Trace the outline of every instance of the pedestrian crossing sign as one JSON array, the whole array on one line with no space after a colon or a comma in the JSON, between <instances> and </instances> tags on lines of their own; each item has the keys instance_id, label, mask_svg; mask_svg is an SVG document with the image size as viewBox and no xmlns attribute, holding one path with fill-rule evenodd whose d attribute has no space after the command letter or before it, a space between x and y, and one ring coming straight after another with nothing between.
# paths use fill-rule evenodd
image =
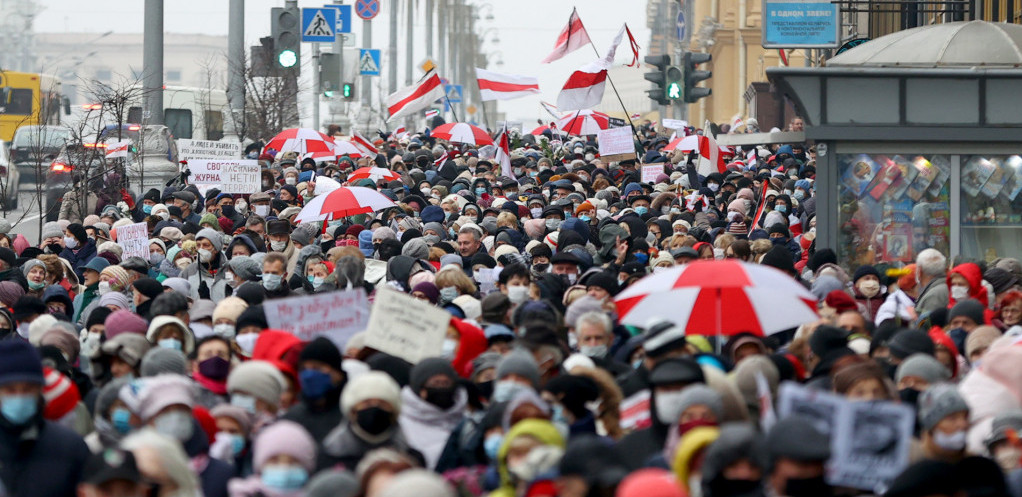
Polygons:
<instances>
[{"instance_id":1,"label":"pedestrian crossing sign","mask_svg":"<svg viewBox=\"0 0 1022 497\"><path fill-rule=\"evenodd\" d=\"M337 19L338 15L336 10L331 8L306 8L302 10L302 42L312 42L331 43L335 41L337 32Z\"/></svg>"},{"instance_id":2,"label":"pedestrian crossing sign","mask_svg":"<svg viewBox=\"0 0 1022 497\"><path fill-rule=\"evenodd\" d=\"M359 74L366 76L380 76L380 67L381 51L378 49L360 49L359 66Z\"/></svg>"}]
</instances>

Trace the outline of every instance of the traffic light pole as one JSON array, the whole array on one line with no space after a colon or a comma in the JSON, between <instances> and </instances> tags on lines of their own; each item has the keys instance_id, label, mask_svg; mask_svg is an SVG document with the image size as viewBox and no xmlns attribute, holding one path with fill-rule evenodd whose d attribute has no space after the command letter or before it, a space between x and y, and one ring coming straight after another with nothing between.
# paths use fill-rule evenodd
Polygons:
<instances>
[{"instance_id":1,"label":"traffic light pole","mask_svg":"<svg viewBox=\"0 0 1022 497\"><path fill-rule=\"evenodd\" d=\"M143 44L143 95L144 109L143 120L148 124L164 124L163 105L163 71L164 47L163 14L164 4L163 0L145 0L144 10L145 14Z\"/></svg>"},{"instance_id":2,"label":"traffic light pole","mask_svg":"<svg viewBox=\"0 0 1022 497\"><path fill-rule=\"evenodd\" d=\"M237 124L243 120L246 99L244 78L245 64L244 26L245 0L230 0L229 9L228 40L228 98L231 115L229 122L230 133L236 136L240 141L244 139Z\"/></svg>"},{"instance_id":3,"label":"traffic light pole","mask_svg":"<svg viewBox=\"0 0 1022 497\"><path fill-rule=\"evenodd\" d=\"M320 131L320 105L322 86L322 80L320 62L320 43L312 43L312 50L313 84L314 91L312 92L313 98L313 129Z\"/></svg>"},{"instance_id":4,"label":"traffic light pole","mask_svg":"<svg viewBox=\"0 0 1022 497\"><path fill-rule=\"evenodd\" d=\"M370 112L371 94L371 76L363 76L361 83L361 102L364 112ZM363 47L368 48L372 47L371 21L367 20L362 20L363 31Z\"/></svg>"}]
</instances>

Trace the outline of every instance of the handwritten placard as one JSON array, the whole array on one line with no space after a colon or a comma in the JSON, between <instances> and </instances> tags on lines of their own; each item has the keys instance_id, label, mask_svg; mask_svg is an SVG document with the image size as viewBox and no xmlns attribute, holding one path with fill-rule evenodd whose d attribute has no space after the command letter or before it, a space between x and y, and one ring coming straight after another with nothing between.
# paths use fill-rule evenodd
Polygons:
<instances>
[{"instance_id":1,"label":"handwritten placard","mask_svg":"<svg viewBox=\"0 0 1022 497\"><path fill-rule=\"evenodd\" d=\"M150 256L149 246L148 228L146 223L142 222L121 226L117 228L117 242L122 248L122 258L125 259L129 257L136 256L140 257L148 261Z\"/></svg>"},{"instance_id":2,"label":"handwritten placard","mask_svg":"<svg viewBox=\"0 0 1022 497\"><path fill-rule=\"evenodd\" d=\"M366 346L401 358L413 364L417 363L424 358L441 356L443 342L450 319L450 313L400 292L382 287L377 293L373 305L366 336Z\"/></svg>"},{"instance_id":3,"label":"handwritten placard","mask_svg":"<svg viewBox=\"0 0 1022 497\"><path fill-rule=\"evenodd\" d=\"M598 133L599 151L601 159L608 161L618 161L636 158L634 141L633 140L631 127L619 127L602 130Z\"/></svg>"},{"instance_id":4,"label":"handwritten placard","mask_svg":"<svg viewBox=\"0 0 1022 497\"><path fill-rule=\"evenodd\" d=\"M643 165L641 168L641 183L655 183L657 176L664 173L664 169L662 165L658 164L652 165Z\"/></svg>"},{"instance_id":5,"label":"handwritten placard","mask_svg":"<svg viewBox=\"0 0 1022 497\"><path fill-rule=\"evenodd\" d=\"M191 175L188 181L202 189L215 187L220 189L222 193L241 194L249 194L259 192L260 184L260 167L256 160L195 160L187 162Z\"/></svg>"},{"instance_id":6,"label":"handwritten placard","mask_svg":"<svg viewBox=\"0 0 1022 497\"><path fill-rule=\"evenodd\" d=\"M331 339L342 351L352 335L366 329L369 319L369 303L364 289L358 288L351 290L326 292L326 293L271 300L267 300L263 305L269 327L286 331L294 335L303 341L309 341L319 336L325 336Z\"/></svg>"},{"instance_id":7,"label":"handwritten placard","mask_svg":"<svg viewBox=\"0 0 1022 497\"><path fill-rule=\"evenodd\" d=\"M204 140L178 139L177 142L179 159L190 161L198 159L226 160L237 159L241 158L241 142L235 142Z\"/></svg>"}]
</instances>

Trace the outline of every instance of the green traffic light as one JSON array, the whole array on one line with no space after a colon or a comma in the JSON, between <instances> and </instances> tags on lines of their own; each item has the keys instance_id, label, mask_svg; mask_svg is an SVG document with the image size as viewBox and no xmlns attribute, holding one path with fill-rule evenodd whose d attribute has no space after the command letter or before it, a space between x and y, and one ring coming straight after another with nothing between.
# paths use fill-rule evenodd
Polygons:
<instances>
[{"instance_id":1,"label":"green traffic light","mask_svg":"<svg viewBox=\"0 0 1022 497\"><path fill-rule=\"evenodd\" d=\"M352 96L353 90L352 85L347 83L342 85L342 95L344 98L348 98Z\"/></svg>"},{"instance_id":2,"label":"green traffic light","mask_svg":"<svg viewBox=\"0 0 1022 497\"><path fill-rule=\"evenodd\" d=\"M334 92L332 91L325 91L324 94L324 96L328 98L332 98L334 96Z\"/></svg>"},{"instance_id":3,"label":"green traffic light","mask_svg":"<svg viewBox=\"0 0 1022 497\"><path fill-rule=\"evenodd\" d=\"M681 99L682 95L681 94L681 87L678 82L673 82L668 86L667 93L668 98L674 100Z\"/></svg>"},{"instance_id":4,"label":"green traffic light","mask_svg":"<svg viewBox=\"0 0 1022 497\"><path fill-rule=\"evenodd\" d=\"M286 68L290 68L296 65L297 61L297 57L296 53L292 50L284 50L279 53L278 58L278 62L280 66Z\"/></svg>"}]
</instances>

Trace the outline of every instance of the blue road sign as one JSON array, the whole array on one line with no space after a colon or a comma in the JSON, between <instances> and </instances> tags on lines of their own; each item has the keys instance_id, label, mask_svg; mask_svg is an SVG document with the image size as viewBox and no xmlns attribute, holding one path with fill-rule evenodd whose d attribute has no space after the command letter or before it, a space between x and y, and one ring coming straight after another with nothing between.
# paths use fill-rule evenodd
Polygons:
<instances>
[{"instance_id":1,"label":"blue road sign","mask_svg":"<svg viewBox=\"0 0 1022 497\"><path fill-rule=\"evenodd\" d=\"M337 26L336 33L352 33L352 9L351 5L331 5L324 7L332 8L338 11L338 15L336 25Z\"/></svg>"},{"instance_id":2,"label":"blue road sign","mask_svg":"<svg viewBox=\"0 0 1022 497\"><path fill-rule=\"evenodd\" d=\"M370 20L378 14L380 9L379 0L357 0L355 4L355 10L357 15L364 20Z\"/></svg>"},{"instance_id":3,"label":"blue road sign","mask_svg":"<svg viewBox=\"0 0 1022 497\"><path fill-rule=\"evenodd\" d=\"M678 41L686 41L686 19L683 11L679 10L676 22L676 36Z\"/></svg>"},{"instance_id":4,"label":"blue road sign","mask_svg":"<svg viewBox=\"0 0 1022 497\"><path fill-rule=\"evenodd\" d=\"M331 8L306 8L302 10L302 42L318 42L331 43L335 41L336 35L337 12Z\"/></svg>"},{"instance_id":5,"label":"blue road sign","mask_svg":"<svg viewBox=\"0 0 1022 497\"><path fill-rule=\"evenodd\" d=\"M463 85L445 85L445 91L447 96L444 100L444 106L445 112L450 110L450 104L461 103L463 100Z\"/></svg>"},{"instance_id":6,"label":"blue road sign","mask_svg":"<svg viewBox=\"0 0 1022 497\"><path fill-rule=\"evenodd\" d=\"M359 75L380 76L381 50L377 49L360 49L359 68Z\"/></svg>"}]
</instances>

